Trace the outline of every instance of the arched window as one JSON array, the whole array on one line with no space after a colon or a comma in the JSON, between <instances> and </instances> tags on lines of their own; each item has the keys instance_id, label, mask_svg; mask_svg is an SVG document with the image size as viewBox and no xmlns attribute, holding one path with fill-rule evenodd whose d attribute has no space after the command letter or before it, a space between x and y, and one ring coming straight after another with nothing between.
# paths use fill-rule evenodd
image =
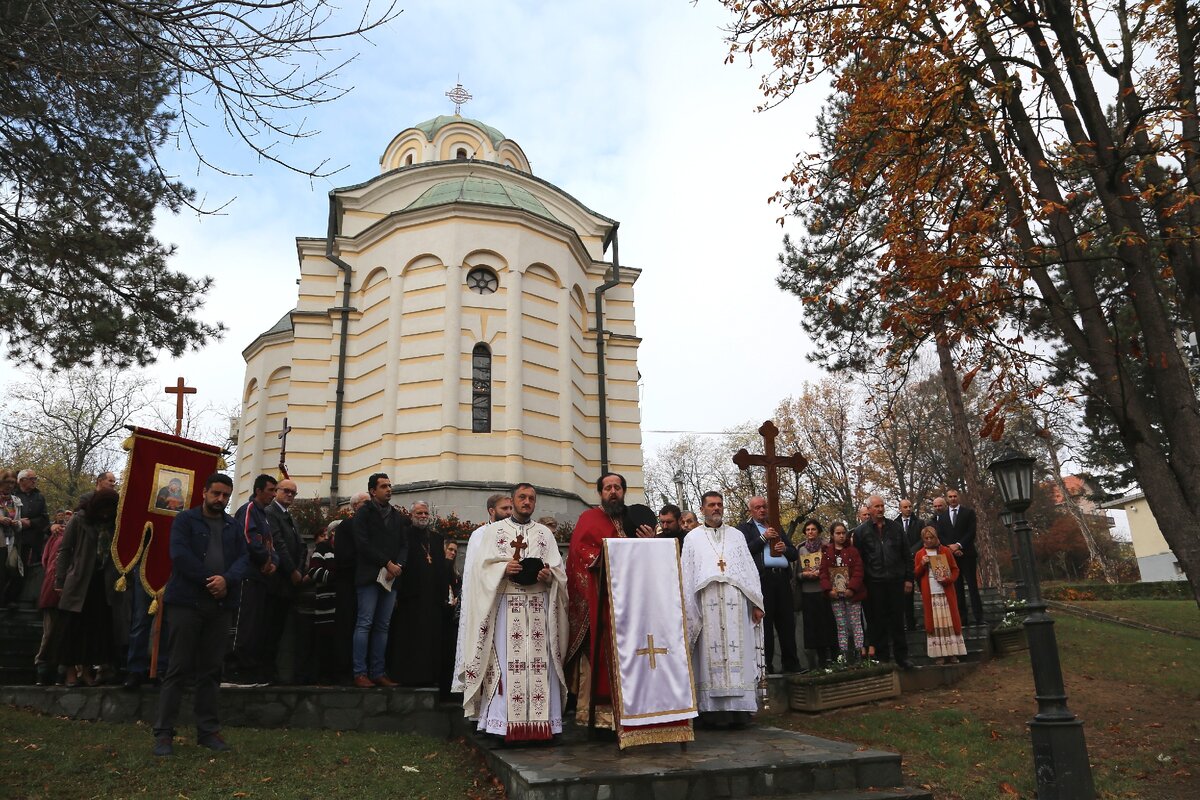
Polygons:
<instances>
[{"instance_id":1,"label":"arched window","mask_svg":"<svg viewBox=\"0 0 1200 800\"><path fill-rule=\"evenodd\" d=\"M458 148L456 154L456 160L468 160L468 155L467 150L464 148Z\"/></svg>"},{"instance_id":2,"label":"arched window","mask_svg":"<svg viewBox=\"0 0 1200 800\"><path fill-rule=\"evenodd\" d=\"M414 162L414 156L412 152L407 154L405 164L411 166Z\"/></svg>"},{"instance_id":3,"label":"arched window","mask_svg":"<svg viewBox=\"0 0 1200 800\"><path fill-rule=\"evenodd\" d=\"M482 342L473 347L472 360L472 432L481 433L491 432L491 376L492 354L489 347Z\"/></svg>"}]
</instances>

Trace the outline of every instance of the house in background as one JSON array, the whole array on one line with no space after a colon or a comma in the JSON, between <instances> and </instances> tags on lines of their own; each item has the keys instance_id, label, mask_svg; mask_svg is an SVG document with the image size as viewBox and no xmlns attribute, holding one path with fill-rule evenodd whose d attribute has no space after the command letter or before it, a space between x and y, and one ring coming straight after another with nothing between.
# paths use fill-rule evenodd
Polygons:
<instances>
[{"instance_id":1,"label":"house in background","mask_svg":"<svg viewBox=\"0 0 1200 800\"><path fill-rule=\"evenodd\" d=\"M1132 538L1133 547L1143 582L1174 581L1185 580L1183 570L1168 545L1143 494L1139 492L1102 504L1101 508L1125 513Z\"/></svg>"}]
</instances>

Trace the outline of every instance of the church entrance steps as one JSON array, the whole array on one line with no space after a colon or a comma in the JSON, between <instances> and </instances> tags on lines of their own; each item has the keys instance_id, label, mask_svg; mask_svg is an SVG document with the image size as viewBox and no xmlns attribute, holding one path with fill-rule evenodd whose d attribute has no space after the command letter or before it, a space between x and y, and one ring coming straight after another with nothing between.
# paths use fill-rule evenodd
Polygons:
<instances>
[{"instance_id":1,"label":"church entrance steps","mask_svg":"<svg viewBox=\"0 0 1200 800\"><path fill-rule=\"evenodd\" d=\"M444 738L467 732L460 705L439 702L437 689L358 689L345 687L271 686L252 688L233 687L220 689L220 718L223 725L234 727L279 728L301 728L379 732L414 733ZM120 687L84 687L68 689L64 687L0 686L0 704L31 709L44 713L78 720L152 723L156 714L159 690L145 685L140 691L127 691ZM191 698L186 696L182 705L179 727L184 730L191 725Z\"/></svg>"},{"instance_id":2,"label":"church entrance steps","mask_svg":"<svg viewBox=\"0 0 1200 800\"><path fill-rule=\"evenodd\" d=\"M490 768L504 785L510 800L719 800L726 798L865 800L869 798L930 798L927 791L902 789L901 755L877 750L861 750L854 744L837 742L782 729L758 727L735 731L696 730L696 740L683 749L677 744L650 745L619 751L615 741L589 741L581 728L570 725L557 746L508 747L499 742L471 736Z\"/></svg>"}]
</instances>

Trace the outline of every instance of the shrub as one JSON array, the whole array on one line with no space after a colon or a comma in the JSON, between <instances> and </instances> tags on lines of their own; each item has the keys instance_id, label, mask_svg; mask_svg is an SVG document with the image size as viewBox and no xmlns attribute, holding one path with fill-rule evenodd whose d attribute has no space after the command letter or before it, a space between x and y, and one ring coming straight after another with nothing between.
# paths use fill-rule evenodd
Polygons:
<instances>
[{"instance_id":1,"label":"shrub","mask_svg":"<svg viewBox=\"0 0 1200 800\"><path fill-rule=\"evenodd\" d=\"M1188 599L1192 597L1189 584L1185 581L1166 581L1165 582L1108 584L1104 583L1061 584L1043 589L1046 599L1065 601L1117 600L1146 599Z\"/></svg>"}]
</instances>

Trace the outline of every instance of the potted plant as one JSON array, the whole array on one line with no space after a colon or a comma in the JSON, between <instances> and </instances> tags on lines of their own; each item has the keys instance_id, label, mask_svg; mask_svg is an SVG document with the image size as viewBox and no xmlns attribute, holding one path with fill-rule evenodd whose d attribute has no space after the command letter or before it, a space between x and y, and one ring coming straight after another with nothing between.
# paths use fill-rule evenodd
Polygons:
<instances>
[{"instance_id":1,"label":"potted plant","mask_svg":"<svg viewBox=\"0 0 1200 800\"><path fill-rule=\"evenodd\" d=\"M1028 644L1024 627L1024 620L1028 613L1026 601L1021 600L1005 600L1005 613L1002 619L991 631L991 636L994 652L999 655L1003 655L1028 649Z\"/></svg>"},{"instance_id":2,"label":"potted plant","mask_svg":"<svg viewBox=\"0 0 1200 800\"><path fill-rule=\"evenodd\" d=\"M848 663L842 655L837 660L827 668L789 677L789 692L790 708L799 711L816 712L898 696L900 692L899 674L893 664L870 660Z\"/></svg>"}]
</instances>

